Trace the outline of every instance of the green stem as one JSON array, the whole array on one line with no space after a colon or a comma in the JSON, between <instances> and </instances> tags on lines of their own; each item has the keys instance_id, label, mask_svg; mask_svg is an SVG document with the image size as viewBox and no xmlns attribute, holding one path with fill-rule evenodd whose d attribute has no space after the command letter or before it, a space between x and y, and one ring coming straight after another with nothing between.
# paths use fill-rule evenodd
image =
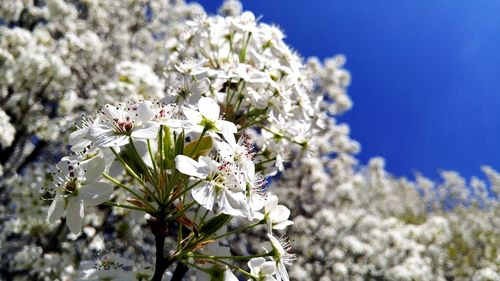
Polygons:
<instances>
[{"instance_id":1,"label":"green stem","mask_svg":"<svg viewBox=\"0 0 500 281\"><path fill-rule=\"evenodd\" d=\"M231 264L225 261L221 260L217 260L217 261L226 265L234 269L247 276L248 277L252 278L252 280L257 280L258 277L252 275L248 272L242 269L237 266Z\"/></svg>"},{"instance_id":2,"label":"green stem","mask_svg":"<svg viewBox=\"0 0 500 281\"><path fill-rule=\"evenodd\" d=\"M265 223L265 221L263 220L261 220L257 222L249 225L247 225L243 227L233 230L221 235L212 238L210 239L217 240L228 236L254 227Z\"/></svg>"},{"instance_id":3,"label":"green stem","mask_svg":"<svg viewBox=\"0 0 500 281\"><path fill-rule=\"evenodd\" d=\"M256 255L242 256L214 256L202 255L194 253L193 252L193 257L197 258L212 259L216 260L225 259L250 259L254 258L263 257L273 256L275 252L271 251L266 253Z\"/></svg>"},{"instance_id":4,"label":"green stem","mask_svg":"<svg viewBox=\"0 0 500 281\"><path fill-rule=\"evenodd\" d=\"M191 152L191 155L188 155L191 157L195 155L193 155L196 151L196 150L200 144L202 139L207 131L208 131L208 127L204 127L204 128L195 145L195 146Z\"/></svg>"},{"instance_id":5,"label":"green stem","mask_svg":"<svg viewBox=\"0 0 500 281\"><path fill-rule=\"evenodd\" d=\"M193 184L185 189L180 193L174 197L173 197L169 200L169 204L173 203L175 200L179 198L185 194L190 190L195 187L204 180L199 180Z\"/></svg>"},{"instance_id":6,"label":"green stem","mask_svg":"<svg viewBox=\"0 0 500 281\"><path fill-rule=\"evenodd\" d=\"M262 125L259 127L269 132L278 136L286 139L292 142L301 146L304 144L299 142L298 142L295 140L294 140L288 136L280 133L274 132L273 130Z\"/></svg>"},{"instance_id":7,"label":"green stem","mask_svg":"<svg viewBox=\"0 0 500 281\"><path fill-rule=\"evenodd\" d=\"M148 211L143 208L142 208L134 206L122 204L108 201L108 202L101 203L104 205L115 207L123 208L128 209L142 211Z\"/></svg>"},{"instance_id":8,"label":"green stem","mask_svg":"<svg viewBox=\"0 0 500 281\"><path fill-rule=\"evenodd\" d=\"M144 182L133 170L113 148L111 146L111 150L115 156L122 164L125 168L134 178L138 180L141 185L146 188L147 188Z\"/></svg>"},{"instance_id":9,"label":"green stem","mask_svg":"<svg viewBox=\"0 0 500 281\"><path fill-rule=\"evenodd\" d=\"M156 162L154 157L152 151L150 143L150 141L148 138L147 143L149 155L151 159L153 166L153 167L155 174L158 174L157 169Z\"/></svg>"},{"instance_id":10,"label":"green stem","mask_svg":"<svg viewBox=\"0 0 500 281\"><path fill-rule=\"evenodd\" d=\"M141 196L131 188L128 187L111 176L106 173L102 173L102 176L107 179L109 180L117 186L124 189L130 193L138 199L146 203L152 208L152 206Z\"/></svg>"},{"instance_id":11,"label":"green stem","mask_svg":"<svg viewBox=\"0 0 500 281\"><path fill-rule=\"evenodd\" d=\"M184 206L183 210L176 213L175 214L175 215L168 217L169 220L173 220L178 218L184 215L186 212L188 210L194 205L198 202L195 201L193 201Z\"/></svg>"}]
</instances>

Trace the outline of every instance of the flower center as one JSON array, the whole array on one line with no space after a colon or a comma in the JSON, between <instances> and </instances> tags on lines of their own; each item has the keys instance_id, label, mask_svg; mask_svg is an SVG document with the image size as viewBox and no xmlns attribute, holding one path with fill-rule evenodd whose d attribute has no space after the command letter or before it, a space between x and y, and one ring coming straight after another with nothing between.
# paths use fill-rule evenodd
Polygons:
<instances>
[{"instance_id":1,"label":"flower center","mask_svg":"<svg viewBox=\"0 0 500 281\"><path fill-rule=\"evenodd\" d=\"M71 194L75 196L77 195L78 191L78 184L76 179L73 179L65 183L64 188L64 193L68 195Z\"/></svg>"},{"instance_id":2,"label":"flower center","mask_svg":"<svg viewBox=\"0 0 500 281\"><path fill-rule=\"evenodd\" d=\"M130 119L130 117L126 117L126 119L124 120L114 119L115 130L119 133L124 134L126 134L132 131L133 127L133 123Z\"/></svg>"}]
</instances>

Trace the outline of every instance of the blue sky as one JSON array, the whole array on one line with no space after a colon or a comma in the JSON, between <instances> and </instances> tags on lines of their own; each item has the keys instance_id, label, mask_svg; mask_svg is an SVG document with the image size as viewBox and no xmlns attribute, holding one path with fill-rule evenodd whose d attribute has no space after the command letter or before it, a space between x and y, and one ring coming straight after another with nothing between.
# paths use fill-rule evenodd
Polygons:
<instances>
[{"instance_id":1,"label":"blue sky","mask_svg":"<svg viewBox=\"0 0 500 281\"><path fill-rule=\"evenodd\" d=\"M287 35L287 42L304 56L316 56L323 58L340 53L347 56L347 68L354 78L348 93L354 102L354 108L339 119L351 125L351 136L363 145L359 157L363 163L373 156L383 156L387 161L387 169L397 175L411 177L416 170L436 179L438 170L454 169L467 177L481 174L479 167L486 163L500 171L500 1L347 1L327 0L317 1L295 0L243 1L244 8L262 16L262 21L279 24ZM199 1L210 12L215 12L221 1Z\"/></svg>"}]
</instances>

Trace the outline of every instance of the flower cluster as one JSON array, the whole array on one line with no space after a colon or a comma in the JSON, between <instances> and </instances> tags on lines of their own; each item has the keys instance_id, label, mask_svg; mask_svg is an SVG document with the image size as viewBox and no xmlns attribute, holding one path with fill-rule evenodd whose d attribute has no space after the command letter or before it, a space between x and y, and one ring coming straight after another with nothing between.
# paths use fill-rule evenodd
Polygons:
<instances>
[{"instance_id":1,"label":"flower cluster","mask_svg":"<svg viewBox=\"0 0 500 281\"><path fill-rule=\"evenodd\" d=\"M100 109L94 117L85 117L80 127L70 135L71 149L76 153L65 157L56 165L57 171L53 175L53 187L49 190L54 196L48 212L48 222L54 222L65 213L68 228L77 236L82 231L85 208L102 204L146 213L156 241L156 265L153 280L160 280L173 262L188 265L211 276L222 270L226 276L234 276L232 269L238 269L251 279L277 276L277 280L289 280L285 265L293 260L294 256L288 253L289 244L272 236L274 229L282 230L292 223L289 219L290 211L278 203L278 198L266 192L263 180L255 170L254 153L251 145L243 139L236 141L237 128L234 123L221 119L219 105L212 99L202 96L197 104L190 107L151 101L133 102L116 106L106 105ZM219 239L262 224L266 224L271 247L266 253L248 256L259 258L259 262L267 256L276 269L271 270L268 265L264 271L252 259L250 272L246 272L225 260L246 258L227 255L218 256L212 252L220 251ZM180 228L176 238L178 242L177 249L171 256L164 256L164 240L170 228ZM241 229L224 232L224 228L229 221L240 218L251 222ZM125 203L113 199L113 185L127 195ZM122 167L122 171L115 171L115 176L110 175L112 166L118 164Z\"/></svg>"},{"instance_id":2,"label":"flower cluster","mask_svg":"<svg viewBox=\"0 0 500 281\"><path fill-rule=\"evenodd\" d=\"M472 178L469 184L455 172L442 171L443 182L439 183L417 174L416 181L394 178L385 171L383 158L373 158L366 167L359 166L353 158L345 156L328 160L315 157L303 162L299 168L285 171L282 177L271 188L290 205L300 205L300 210L294 217L295 227L288 233L293 240L298 259L291 271L291 278L297 280L311 278L315 280L363 280L373 278L385 280L445 280L452 277L458 280L496 280L500 277L498 264L499 222L497 218L499 204L491 194L499 194L498 173L488 167L483 168L490 181L490 186L476 178Z\"/></svg>"},{"instance_id":3,"label":"flower cluster","mask_svg":"<svg viewBox=\"0 0 500 281\"><path fill-rule=\"evenodd\" d=\"M58 0L36 1L10 0L0 2L0 102L3 111L9 118L1 117L2 125L7 121L17 126L7 126L0 140L1 164L4 168L4 174L9 177L22 170L34 159L47 152L54 155L60 154L61 140L65 136L63 128L68 129L81 112L92 112L97 105L118 100L137 100L141 98L163 98L164 83L161 78L164 41L162 37L172 24L203 12L199 5L172 1L153 1L147 4L141 0L113 1L75 1L71 2ZM57 146L51 145L60 142Z\"/></svg>"},{"instance_id":4,"label":"flower cluster","mask_svg":"<svg viewBox=\"0 0 500 281\"><path fill-rule=\"evenodd\" d=\"M202 16L188 22L167 41L167 80L173 88L170 99L180 104L196 102L203 95L213 96L221 106L227 120L231 120L247 133L260 150L258 157L267 163L266 174L273 174L283 169L283 162L294 160L296 155L314 153L321 144L316 137L324 131L336 128L335 124L330 123L330 117L341 112L350 107L350 102L345 94L345 89L349 83L349 74L341 69L344 63L340 57L328 61L324 69L316 59L305 65L299 55L291 50L284 42L284 34L278 27L258 22L250 11L228 17L214 16L208 17ZM313 71L319 76L314 80L310 78Z\"/></svg>"}]
</instances>

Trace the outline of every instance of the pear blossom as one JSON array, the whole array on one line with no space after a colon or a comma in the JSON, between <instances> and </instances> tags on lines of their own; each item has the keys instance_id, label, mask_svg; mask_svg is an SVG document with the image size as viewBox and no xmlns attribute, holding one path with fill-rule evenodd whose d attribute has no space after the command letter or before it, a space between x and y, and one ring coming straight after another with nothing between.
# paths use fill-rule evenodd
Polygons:
<instances>
[{"instance_id":1,"label":"pear blossom","mask_svg":"<svg viewBox=\"0 0 500 281\"><path fill-rule=\"evenodd\" d=\"M279 281L290 281L289 276L287 271L284 265L289 265L296 259L295 255L289 253L290 248L290 244L286 238L282 238L279 240L270 234L266 234L270 241L273 253L273 256L271 256L272 261L276 264L277 271L276 278Z\"/></svg>"},{"instance_id":2,"label":"pear blossom","mask_svg":"<svg viewBox=\"0 0 500 281\"><path fill-rule=\"evenodd\" d=\"M85 206L95 206L100 204L109 199L113 192L112 186L106 183L99 181L102 173L105 168L105 162L102 157L96 156L94 158L77 163L69 161L61 161L56 166L58 170L53 175L54 179L53 183L56 194L48 211L47 219L49 223L53 223L58 219L65 214L67 220L67 224L73 234L78 234L82 231L84 212Z\"/></svg>"},{"instance_id":3,"label":"pear blossom","mask_svg":"<svg viewBox=\"0 0 500 281\"><path fill-rule=\"evenodd\" d=\"M234 141L234 135L237 131L236 125L234 123L224 120L219 119L220 109L219 105L212 99L206 97L202 97L198 102L198 111L191 109L187 107L183 107L182 110L186 118L189 125L189 129L195 132L200 133L205 130L211 133L216 133L220 132L226 140L230 141Z\"/></svg>"},{"instance_id":4,"label":"pear blossom","mask_svg":"<svg viewBox=\"0 0 500 281\"><path fill-rule=\"evenodd\" d=\"M158 131L158 124L152 121L155 116L155 114L151 108L151 102L141 102L137 104L123 105L115 107L108 104L101 109L98 121L89 127L89 135L98 147L103 147L122 146L128 143L130 137L141 139L152 139L156 138Z\"/></svg>"},{"instance_id":5,"label":"pear blossom","mask_svg":"<svg viewBox=\"0 0 500 281\"><path fill-rule=\"evenodd\" d=\"M277 274L276 273L276 264L272 261L266 261L266 259L262 257L257 257L259 258L255 258L251 259L248 263L248 267L250 268L250 273L258 279L255 280L260 281L276 281L276 280L273 275ZM253 280L249 279L249 281Z\"/></svg>"},{"instance_id":6,"label":"pear blossom","mask_svg":"<svg viewBox=\"0 0 500 281\"><path fill-rule=\"evenodd\" d=\"M260 215L255 217L265 220L268 226L268 232L271 233L273 229L279 230L283 230L288 226L294 223L288 219L290 215L290 210L286 207L282 205L278 205L278 197L275 195L268 195L265 200L264 207L264 214L258 214Z\"/></svg>"},{"instance_id":7,"label":"pear blossom","mask_svg":"<svg viewBox=\"0 0 500 281\"><path fill-rule=\"evenodd\" d=\"M178 155L175 159L177 170L184 174L203 180L201 186L194 187L191 191L193 198L206 209L224 213L235 216L249 216L249 209L246 197L245 198L246 184L244 176L244 172L240 170L238 166L228 162L223 164L219 163L208 157L202 156L196 161L189 157L182 155Z\"/></svg>"},{"instance_id":8,"label":"pear blossom","mask_svg":"<svg viewBox=\"0 0 500 281\"><path fill-rule=\"evenodd\" d=\"M80 277L75 280L80 281L114 281L112 280L121 281L133 281L137 280L134 273L131 269L133 262L130 260L118 257L114 255L107 255L101 258L100 258L95 261L83 261L80 267L80 271L81 273Z\"/></svg>"}]
</instances>

